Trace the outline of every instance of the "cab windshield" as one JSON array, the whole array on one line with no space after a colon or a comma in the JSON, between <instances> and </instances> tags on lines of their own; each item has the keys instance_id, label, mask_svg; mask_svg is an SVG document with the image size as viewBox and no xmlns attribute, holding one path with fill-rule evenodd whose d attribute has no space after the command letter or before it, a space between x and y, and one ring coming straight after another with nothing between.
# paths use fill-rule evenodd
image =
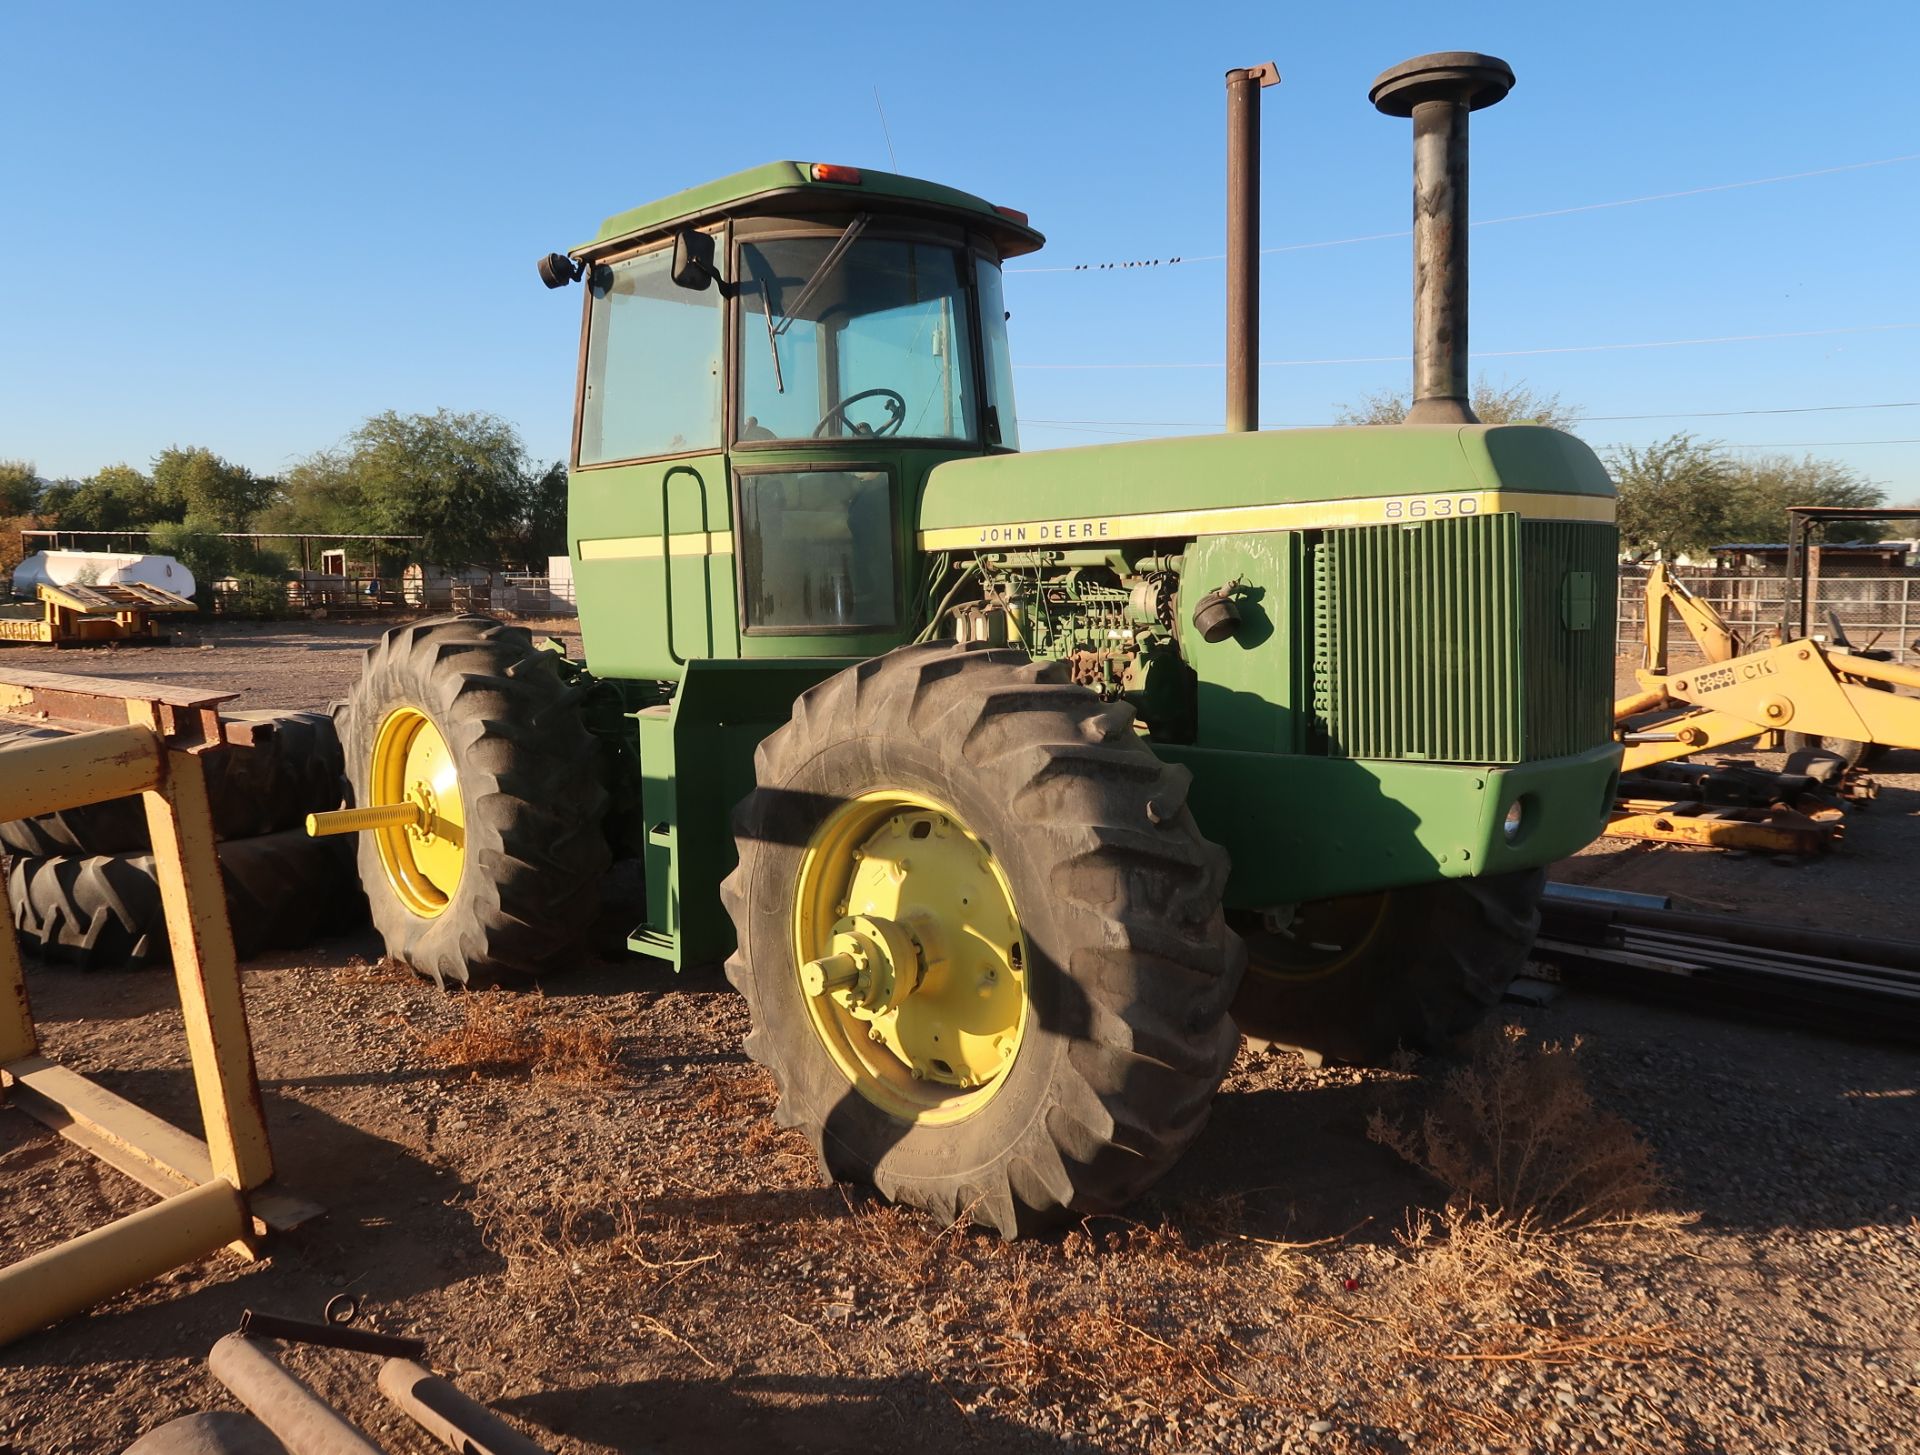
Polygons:
<instances>
[{"instance_id":1,"label":"cab windshield","mask_svg":"<svg viewBox=\"0 0 1920 1455\"><path fill-rule=\"evenodd\" d=\"M981 412L975 358L967 254L939 244L858 237L858 226L848 234L743 243L738 289L742 302L737 438L742 442L891 437L978 442Z\"/></svg>"}]
</instances>

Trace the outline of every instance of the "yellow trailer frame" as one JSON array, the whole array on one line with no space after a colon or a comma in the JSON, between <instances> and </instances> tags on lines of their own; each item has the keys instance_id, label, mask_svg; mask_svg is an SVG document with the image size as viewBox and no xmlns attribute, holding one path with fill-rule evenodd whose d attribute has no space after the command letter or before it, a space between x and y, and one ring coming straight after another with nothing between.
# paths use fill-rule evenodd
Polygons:
<instances>
[{"instance_id":1,"label":"yellow trailer frame","mask_svg":"<svg viewBox=\"0 0 1920 1455\"><path fill-rule=\"evenodd\" d=\"M124 583L111 585L42 584L37 587L38 608L0 606L0 641L62 647L100 645L115 642L164 643L153 616L196 612L192 599L142 583Z\"/></svg>"},{"instance_id":2,"label":"yellow trailer frame","mask_svg":"<svg viewBox=\"0 0 1920 1455\"><path fill-rule=\"evenodd\" d=\"M1920 748L1920 698L1897 695L1891 687L1920 691L1920 670L1835 649L1809 636L1746 650L1711 605L1698 598L1659 564L1649 574L1646 605L1646 664L1635 673L1642 690L1615 703L1616 734L1624 744L1623 777L1646 767L1786 730L1888 746ZM1642 802L1617 806L1607 832L1611 835L1715 846L1806 852L1815 839L1807 823L1677 814ZM1668 671L1668 605L1673 607L1705 659L1702 664L1679 672ZM1663 711L1674 715L1633 726L1629 723ZM1820 846L1838 835L1837 821L1832 821Z\"/></svg>"},{"instance_id":3,"label":"yellow trailer frame","mask_svg":"<svg viewBox=\"0 0 1920 1455\"><path fill-rule=\"evenodd\" d=\"M144 801L205 1139L196 1138L41 1055L11 913L0 919L0 1096L162 1196L156 1204L0 1269L0 1346L224 1246L251 1258L258 1237L299 1224L319 1209L266 1188L274 1171L228 918L201 758L226 740L217 705L235 695L57 674L0 671L0 714L74 730L63 736L28 739L0 748L0 818L12 819L140 793Z\"/></svg>"}]
</instances>

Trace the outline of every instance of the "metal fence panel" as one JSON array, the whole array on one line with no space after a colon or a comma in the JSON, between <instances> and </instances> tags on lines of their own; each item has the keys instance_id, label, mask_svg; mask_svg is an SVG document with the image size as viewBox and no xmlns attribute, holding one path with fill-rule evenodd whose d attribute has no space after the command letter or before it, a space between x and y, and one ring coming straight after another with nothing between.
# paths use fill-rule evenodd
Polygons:
<instances>
[{"instance_id":1,"label":"metal fence panel","mask_svg":"<svg viewBox=\"0 0 1920 1455\"><path fill-rule=\"evenodd\" d=\"M1856 649L1880 648L1891 651L1896 662L1920 661L1915 635L1920 633L1920 602L1914 590L1920 573L1896 573L1868 575L1829 575L1818 578L1810 602L1809 632L1831 637L1830 612ZM1759 642L1786 615L1788 582L1784 576L1737 575L1669 568L1687 588L1718 611L1745 647ZM1638 658L1644 645L1645 597L1643 572L1622 571L1618 613L1618 653ZM1683 651L1690 641L1676 623L1671 638Z\"/></svg>"}]
</instances>

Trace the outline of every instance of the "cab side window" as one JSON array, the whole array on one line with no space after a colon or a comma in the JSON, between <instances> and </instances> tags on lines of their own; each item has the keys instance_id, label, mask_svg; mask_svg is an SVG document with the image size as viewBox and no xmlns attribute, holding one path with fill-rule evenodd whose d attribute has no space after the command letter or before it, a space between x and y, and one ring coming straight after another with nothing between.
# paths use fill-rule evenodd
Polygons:
<instances>
[{"instance_id":1,"label":"cab side window","mask_svg":"<svg viewBox=\"0 0 1920 1455\"><path fill-rule=\"evenodd\" d=\"M696 291L674 285L669 275L672 251L670 247L591 269L587 360L578 456L581 465L717 449L721 444L723 296L718 286Z\"/></svg>"}]
</instances>

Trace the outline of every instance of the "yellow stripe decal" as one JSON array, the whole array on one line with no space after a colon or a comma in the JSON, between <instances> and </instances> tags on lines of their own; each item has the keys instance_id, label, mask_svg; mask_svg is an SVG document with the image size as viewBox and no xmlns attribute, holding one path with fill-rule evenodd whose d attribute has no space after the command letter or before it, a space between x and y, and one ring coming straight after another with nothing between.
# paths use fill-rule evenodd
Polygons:
<instances>
[{"instance_id":1,"label":"yellow stripe decal","mask_svg":"<svg viewBox=\"0 0 1920 1455\"><path fill-rule=\"evenodd\" d=\"M683 532L664 538L658 535L592 539L579 541L578 552L580 560L658 559L663 555L663 540L670 541L673 557L731 554L733 550L732 532L716 532Z\"/></svg>"},{"instance_id":2,"label":"yellow stripe decal","mask_svg":"<svg viewBox=\"0 0 1920 1455\"><path fill-rule=\"evenodd\" d=\"M1486 491L1375 497L1346 500L1292 502L1198 510L1021 521L922 530L917 545L923 550L1060 548L1104 542L1378 525L1511 512L1527 518L1611 523L1615 517L1615 500L1609 496L1490 490Z\"/></svg>"}]
</instances>

